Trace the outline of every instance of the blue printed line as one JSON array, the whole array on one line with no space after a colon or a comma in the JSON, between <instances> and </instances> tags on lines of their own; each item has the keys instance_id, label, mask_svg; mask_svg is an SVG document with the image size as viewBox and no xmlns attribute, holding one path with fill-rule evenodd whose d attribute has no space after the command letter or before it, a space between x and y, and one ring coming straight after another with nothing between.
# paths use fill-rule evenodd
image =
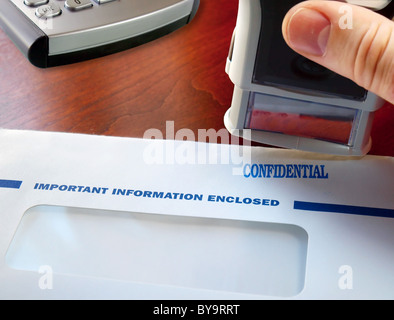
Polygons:
<instances>
[{"instance_id":1,"label":"blue printed line","mask_svg":"<svg viewBox=\"0 0 394 320\"><path fill-rule=\"evenodd\" d=\"M22 183L22 181L12 180L1 180L0 178L0 188L6 188L19 189Z\"/></svg>"},{"instance_id":2,"label":"blue printed line","mask_svg":"<svg viewBox=\"0 0 394 320\"><path fill-rule=\"evenodd\" d=\"M308 202L298 201L294 201L294 209L299 210L326 212L338 213L358 215L367 216L381 217L390 218L394 218L394 210L392 209L376 208L370 207L356 206L335 204L321 203Z\"/></svg>"}]
</instances>

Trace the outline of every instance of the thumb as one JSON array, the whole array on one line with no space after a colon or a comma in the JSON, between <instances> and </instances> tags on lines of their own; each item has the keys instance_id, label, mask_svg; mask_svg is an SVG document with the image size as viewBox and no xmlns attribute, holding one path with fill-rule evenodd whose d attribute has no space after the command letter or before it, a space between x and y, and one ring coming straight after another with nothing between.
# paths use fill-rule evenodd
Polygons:
<instances>
[{"instance_id":1,"label":"thumb","mask_svg":"<svg viewBox=\"0 0 394 320\"><path fill-rule=\"evenodd\" d=\"M293 50L341 75L350 79L359 85L394 104L394 22L372 11L365 8L335 1L305 1L292 8L284 18L282 29L285 41Z\"/></svg>"}]
</instances>

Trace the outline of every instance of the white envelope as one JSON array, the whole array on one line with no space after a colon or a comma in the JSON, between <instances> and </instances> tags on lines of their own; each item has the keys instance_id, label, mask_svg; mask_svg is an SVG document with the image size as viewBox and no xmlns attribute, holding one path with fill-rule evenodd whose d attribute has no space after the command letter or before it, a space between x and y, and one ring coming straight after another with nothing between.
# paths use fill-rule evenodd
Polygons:
<instances>
[{"instance_id":1,"label":"white envelope","mask_svg":"<svg viewBox=\"0 0 394 320\"><path fill-rule=\"evenodd\" d=\"M0 299L390 299L394 297L394 159L389 157L367 156L363 158L334 157L287 150L198 143L190 141L168 141L0 129Z\"/></svg>"}]
</instances>

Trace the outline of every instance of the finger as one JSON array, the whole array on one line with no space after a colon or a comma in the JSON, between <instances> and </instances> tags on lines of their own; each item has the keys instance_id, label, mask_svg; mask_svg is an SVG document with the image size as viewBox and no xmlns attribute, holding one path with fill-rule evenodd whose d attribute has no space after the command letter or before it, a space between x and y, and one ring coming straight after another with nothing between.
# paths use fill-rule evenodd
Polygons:
<instances>
[{"instance_id":1,"label":"finger","mask_svg":"<svg viewBox=\"0 0 394 320\"><path fill-rule=\"evenodd\" d=\"M345 77L349 78L366 89L373 92L394 104L394 22L368 9L336 1L305 1L295 6L289 11L284 19L282 29L284 38L288 45L297 52Z\"/></svg>"}]
</instances>

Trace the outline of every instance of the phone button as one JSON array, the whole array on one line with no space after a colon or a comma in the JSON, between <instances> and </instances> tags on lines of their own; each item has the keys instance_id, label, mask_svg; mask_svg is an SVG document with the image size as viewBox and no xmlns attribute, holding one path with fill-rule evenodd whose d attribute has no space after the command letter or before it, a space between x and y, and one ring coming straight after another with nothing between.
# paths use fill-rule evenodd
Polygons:
<instances>
[{"instance_id":1,"label":"phone button","mask_svg":"<svg viewBox=\"0 0 394 320\"><path fill-rule=\"evenodd\" d=\"M62 12L61 8L56 4L54 3L49 3L51 4L41 6L37 8L35 13L37 17L42 19L46 19L54 17L59 16Z\"/></svg>"},{"instance_id":2,"label":"phone button","mask_svg":"<svg viewBox=\"0 0 394 320\"><path fill-rule=\"evenodd\" d=\"M27 6L32 7L36 7L47 4L50 1L48 0L24 0L24 4Z\"/></svg>"},{"instance_id":3,"label":"phone button","mask_svg":"<svg viewBox=\"0 0 394 320\"><path fill-rule=\"evenodd\" d=\"M93 5L90 0L66 0L65 5L65 7L71 11L77 11L88 8L91 8Z\"/></svg>"}]
</instances>

